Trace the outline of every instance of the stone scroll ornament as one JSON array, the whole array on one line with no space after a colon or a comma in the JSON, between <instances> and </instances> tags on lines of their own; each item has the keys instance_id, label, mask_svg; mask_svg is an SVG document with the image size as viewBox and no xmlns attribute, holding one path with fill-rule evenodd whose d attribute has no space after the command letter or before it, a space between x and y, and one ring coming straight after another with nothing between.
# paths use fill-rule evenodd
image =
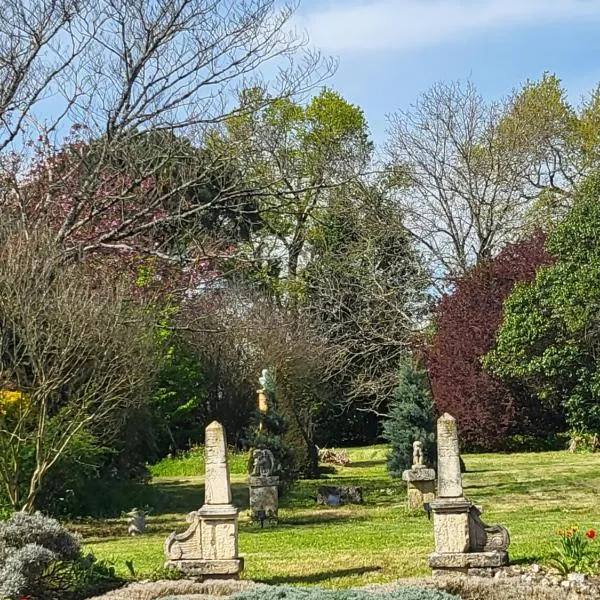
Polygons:
<instances>
[{"instance_id":1,"label":"stone scroll ornament","mask_svg":"<svg viewBox=\"0 0 600 600\"><path fill-rule=\"evenodd\" d=\"M437 428L438 460L438 476L437 495L431 506L434 516L435 551L429 557L429 564L433 571L434 575L452 572L479 575L492 573L498 568L508 564L508 549L510 541L508 531L500 525L489 526L480 519L481 510L464 497L463 490L458 437L456 421L451 415L446 413L438 419Z\"/></svg>"},{"instance_id":2,"label":"stone scroll ornament","mask_svg":"<svg viewBox=\"0 0 600 600\"><path fill-rule=\"evenodd\" d=\"M227 459L227 448L225 432L221 424L215 421L206 427L205 442L205 502L201 508L188 514L186 520L190 525L184 533L173 533L166 539L164 548L167 559L165 567L178 569L188 574L201 577L237 578L243 567L243 560L238 555L238 509L232 505L231 487Z\"/></svg>"}]
</instances>

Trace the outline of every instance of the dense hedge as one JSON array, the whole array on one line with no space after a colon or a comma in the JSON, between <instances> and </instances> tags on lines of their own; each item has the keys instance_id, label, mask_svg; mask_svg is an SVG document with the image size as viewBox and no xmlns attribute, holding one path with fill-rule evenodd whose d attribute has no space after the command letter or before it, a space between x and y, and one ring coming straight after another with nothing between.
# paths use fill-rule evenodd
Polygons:
<instances>
[{"instance_id":1,"label":"dense hedge","mask_svg":"<svg viewBox=\"0 0 600 600\"><path fill-rule=\"evenodd\" d=\"M257 588L232 595L230 600L460 600L459 597L437 590L413 587L399 588L385 593L360 590L325 590L317 587L313 588L299 588L272 586L261 586Z\"/></svg>"}]
</instances>

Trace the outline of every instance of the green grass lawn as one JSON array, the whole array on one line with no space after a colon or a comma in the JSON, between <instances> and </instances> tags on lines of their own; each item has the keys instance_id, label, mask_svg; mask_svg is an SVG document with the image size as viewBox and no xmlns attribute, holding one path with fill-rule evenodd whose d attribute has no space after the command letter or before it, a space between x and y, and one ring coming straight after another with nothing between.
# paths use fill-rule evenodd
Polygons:
<instances>
[{"instance_id":1,"label":"green grass lawn","mask_svg":"<svg viewBox=\"0 0 600 600\"><path fill-rule=\"evenodd\" d=\"M433 547L432 524L424 513L412 513L405 508L405 484L388 476L385 467L385 446L349 449L352 464L316 481L301 481L281 502L279 526L262 529L249 522L247 514L248 498L245 474L232 474L234 502L240 509L240 552L247 561L243 577L268 583L319 584L325 587L348 587L428 574L426 558ZM504 455L496 454L464 455L468 471L464 476L466 496L484 509L483 519L488 523L507 525L511 536L510 556L513 562L543 562L549 558L557 541L556 530L573 523L585 528L600 528L600 454L571 454L566 451ZM148 535L127 538L125 520L94 521L76 526L84 535L86 549L103 559L112 560L120 573L126 574L125 561L132 561L138 576L148 576L164 562L162 544L170 531L186 529L185 514L199 507L203 500L202 476L156 476L153 482L162 501L149 519ZM332 508L314 506L317 487L323 483L363 485L365 505ZM169 465L171 474L176 467Z\"/></svg>"}]
</instances>

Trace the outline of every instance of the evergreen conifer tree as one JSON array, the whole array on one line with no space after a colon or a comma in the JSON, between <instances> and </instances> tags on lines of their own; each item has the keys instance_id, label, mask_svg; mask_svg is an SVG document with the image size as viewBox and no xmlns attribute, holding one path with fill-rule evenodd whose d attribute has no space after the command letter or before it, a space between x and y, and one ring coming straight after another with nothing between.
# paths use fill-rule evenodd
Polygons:
<instances>
[{"instance_id":1,"label":"evergreen conifer tree","mask_svg":"<svg viewBox=\"0 0 600 600\"><path fill-rule=\"evenodd\" d=\"M412 359L408 359L401 364L399 376L400 381L389 409L389 415L383 426L383 437L391 444L387 466L391 476L400 477L403 470L411 468L413 449L413 442L417 440L421 441L424 459L428 466L433 466L435 457L435 424L434 405L426 371L418 367Z\"/></svg>"}]
</instances>

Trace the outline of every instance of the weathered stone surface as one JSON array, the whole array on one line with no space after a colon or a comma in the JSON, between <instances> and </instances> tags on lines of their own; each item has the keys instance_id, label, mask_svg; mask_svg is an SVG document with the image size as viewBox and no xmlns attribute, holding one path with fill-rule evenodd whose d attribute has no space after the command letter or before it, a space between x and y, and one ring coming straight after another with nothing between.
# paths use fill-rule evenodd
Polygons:
<instances>
[{"instance_id":1,"label":"weathered stone surface","mask_svg":"<svg viewBox=\"0 0 600 600\"><path fill-rule=\"evenodd\" d=\"M272 520L277 519L278 509L278 488L279 478L274 476L268 477L250 477L249 484L250 491L249 500L249 504L252 518L257 518L261 510L266 518Z\"/></svg>"},{"instance_id":2,"label":"weathered stone surface","mask_svg":"<svg viewBox=\"0 0 600 600\"><path fill-rule=\"evenodd\" d=\"M250 476L249 483L250 487L263 487L278 486L279 482L279 476Z\"/></svg>"},{"instance_id":3,"label":"weathered stone surface","mask_svg":"<svg viewBox=\"0 0 600 600\"><path fill-rule=\"evenodd\" d=\"M195 511L187 515L186 520L190 525L186 531L180 534L173 532L166 540L164 544L165 555L171 560L179 560L183 558L198 559L202 559L202 549L201 526L200 518L198 512Z\"/></svg>"},{"instance_id":4,"label":"weathered stone surface","mask_svg":"<svg viewBox=\"0 0 600 600\"><path fill-rule=\"evenodd\" d=\"M224 600L232 594L258 587L254 582L233 577L219 576L204 578L202 582L196 577L188 579L149 581L132 583L126 586L99 596L95 596L93 600L155 600L169 598L187 598L191 596L198 600Z\"/></svg>"},{"instance_id":5,"label":"weathered stone surface","mask_svg":"<svg viewBox=\"0 0 600 600\"><path fill-rule=\"evenodd\" d=\"M425 467L421 468L415 468L403 471L402 475L402 479L409 482L414 481L430 481L434 482L436 475L435 470L428 468Z\"/></svg>"},{"instance_id":6,"label":"weathered stone surface","mask_svg":"<svg viewBox=\"0 0 600 600\"><path fill-rule=\"evenodd\" d=\"M434 480L419 480L409 481L407 484L407 500L408 508L412 510L422 510L424 503L431 503L435 497L435 489Z\"/></svg>"},{"instance_id":7,"label":"weathered stone surface","mask_svg":"<svg viewBox=\"0 0 600 600\"><path fill-rule=\"evenodd\" d=\"M251 476L256 477L267 477L272 476L275 469L276 468L274 455L269 449L263 448L256 448L253 453L253 466Z\"/></svg>"},{"instance_id":8,"label":"weathered stone surface","mask_svg":"<svg viewBox=\"0 0 600 600\"><path fill-rule=\"evenodd\" d=\"M441 553L435 552L429 555L429 566L433 569L461 569L484 568L497 568L508 564L508 554L505 552L474 552L468 553L464 552L454 553Z\"/></svg>"},{"instance_id":9,"label":"weathered stone surface","mask_svg":"<svg viewBox=\"0 0 600 600\"><path fill-rule=\"evenodd\" d=\"M437 420L438 465L438 498L460 498L463 494L459 447L456 421L451 415L445 413Z\"/></svg>"},{"instance_id":10,"label":"weathered stone surface","mask_svg":"<svg viewBox=\"0 0 600 600\"><path fill-rule=\"evenodd\" d=\"M470 542L470 550L476 552L507 551L510 543L509 533L505 527L498 525L487 526L480 518L481 512L480 507L472 506L469 512Z\"/></svg>"},{"instance_id":11,"label":"weathered stone surface","mask_svg":"<svg viewBox=\"0 0 600 600\"><path fill-rule=\"evenodd\" d=\"M243 568L243 559L239 558L235 559L216 559L211 560L207 559L168 561L165 566L168 568L176 568L183 571L189 575L206 577L209 576L231 576L236 577Z\"/></svg>"},{"instance_id":12,"label":"weathered stone surface","mask_svg":"<svg viewBox=\"0 0 600 600\"><path fill-rule=\"evenodd\" d=\"M202 558L210 560L227 560L237 558L238 550L238 533L237 510L232 511L228 513L222 512L214 512L210 506L206 506L199 511L201 518Z\"/></svg>"},{"instance_id":13,"label":"weathered stone surface","mask_svg":"<svg viewBox=\"0 0 600 600\"><path fill-rule=\"evenodd\" d=\"M231 492L229 472L227 462L227 447L224 427L219 423L214 421L205 429L205 504L230 504L232 499Z\"/></svg>"},{"instance_id":14,"label":"weathered stone surface","mask_svg":"<svg viewBox=\"0 0 600 600\"><path fill-rule=\"evenodd\" d=\"M172 533L165 542L164 550L168 560L165 566L175 568L196 576L236 576L243 567L243 562L238 556L238 510L231 503L231 492L227 462L225 433L222 426L214 421L206 428L205 449L206 476L205 481L205 503L200 510L188 514L187 520L190 525L183 534Z\"/></svg>"},{"instance_id":15,"label":"weathered stone surface","mask_svg":"<svg viewBox=\"0 0 600 600\"><path fill-rule=\"evenodd\" d=\"M468 512L440 513L434 509L434 527L435 547L436 553L466 553L469 549L469 525Z\"/></svg>"},{"instance_id":16,"label":"weathered stone surface","mask_svg":"<svg viewBox=\"0 0 600 600\"><path fill-rule=\"evenodd\" d=\"M362 487L356 486L321 486L318 488L317 499L316 498L317 504L327 504L327 499L330 495L339 496L340 500L340 504L362 504L363 500Z\"/></svg>"}]
</instances>

